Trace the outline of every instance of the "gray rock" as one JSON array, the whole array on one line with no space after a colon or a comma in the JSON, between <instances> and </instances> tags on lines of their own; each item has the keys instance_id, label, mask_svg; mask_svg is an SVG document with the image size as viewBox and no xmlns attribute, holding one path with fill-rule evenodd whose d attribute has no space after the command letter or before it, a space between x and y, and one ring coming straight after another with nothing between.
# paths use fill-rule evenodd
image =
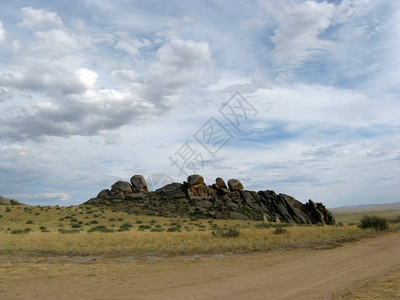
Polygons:
<instances>
[{"instance_id":1,"label":"gray rock","mask_svg":"<svg viewBox=\"0 0 400 300\"><path fill-rule=\"evenodd\" d=\"M228 180L229 191L221 178L216 178L216 183L211 186L205 186L202 175L192 175L188 177L188 183L171 183L153 192L146 192L146 185L143 176L136 175L131 178L132 186L128 182L120 181L116 182L110 190L102 190L97 197L89 200L84 204L111 205L118 203L125 204L117 206L137 214L142 214L162 216L177 216L184 217L195 216L199 218L226 218L246 220L261 220L265 218L270 221L309 224L319 223L332 225L336 222L331 212L321 203L314 203L311 199L305 205L288 195L284 194L277 195L274 191L270 190L256 192L244 190L242 184L236 179ZM135 202L129 207L129 201Z\"/></svg>"},{"instance_id":2,"label":"gray rock","mask_svg":"<svg viewBox=\"0 0 400 300\"><path fill-rule=\"evenodd\" d=\"M236 212L230 212L229 214L232 219L243 220L250 220L250 218L240 213Z\"/></svg>"},{"instance_id":3,"label":"gray rock","mask_svg":"<svg viewBox=\"0 0 400 300\"><path fill-rule=\"evenodd\" d=\"M204 184L204 180L203 176L196 174L195 174L187 177L188 188L195 185Z\"/></svg>"},{"instance_id":4,"label":"gray rock","mask_svg":"<svg viewBox=\"0 0 400 300\"><path fill-rule=\"evenodd\" d=\"M230 191L234 192L235 191L239 191L243 189L244 189L244 188L241 182L237 179L230 179L229 181L228 179L228 184Z\"/></svg>"},{"instance_id":5,"label":"gray rock","mask_svg":"<svg viewBox=\"0 0 400 300\"><path fill-rule=\"evenodd\" d=\"M135 175L131 177L130 181L132 185L132 191L135 192L147 192L149 191L148 188L145 178L141 175Z\"/></svg>"},{"instance_id":6,"label":"gray rock","mask_svg":"<svg viewBox=\"0 0 400 300\"><path fill-rule=\"evenodd\" d=\"M171 200L176 199L185 198L186 196L186 194L184 190L182 189L184 188L183 184L179 183L172 183L156 190L156 194L167 197L167 198Z\"/></svg>"},{"instance_id":7,"label":"gray rock","mask_svg":"<svg viewBox=\"0 0 400 300\"><path fill-rule=\"evenodd\" d=\"M97 198L106 198L110 196L110 191L107 189L105 189L100 192L99 193L97 196Z\"/></svg>"},{"instance_id":8,"label":"gray rock","mask_svg":"<svg viewBox=\"0 0 400 300\"><path fill-rule=\"evenodd\" d=\"M227 186L225 182L222 178L218 177L217 179L216 177L216 187L219 189L227 189Z\"/></svg>"},{"instance_id":9,"label":"gray rock","mask_svg":"<svg viewBox=\"0 0 400 300\"><path fill-rule=\"evenodd\" d=\"M118 181L112 185L112 191L116 194L120 193L118 192L124 192L122 193L126 194L132 193L132 188L130 184L130 183L123 181Z\"/></svg>"}]
</instances>

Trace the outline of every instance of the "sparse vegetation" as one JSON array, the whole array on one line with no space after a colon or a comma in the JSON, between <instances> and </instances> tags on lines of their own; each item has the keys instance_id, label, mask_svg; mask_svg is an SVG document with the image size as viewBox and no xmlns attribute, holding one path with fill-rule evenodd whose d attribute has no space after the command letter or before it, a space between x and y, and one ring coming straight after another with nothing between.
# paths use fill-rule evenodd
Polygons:
<instances>
[{"instance_id":1,"label":"sparse vegetation","mask_svg":"<svg viewBox=\"0 0 400 300\"><path fill-rule=\"evenodd\" d=\"M376 230L372 228L362 229L355 225L346 225L349 221L356 222L359 218L347 218L343 226L323 226L269 223L259 221L215 220L196 218L167 218L151 216L138 215L131 211L123 212L119 210L113 211L113 207L100 207L84 205L72 207L26 207L13 206L12 211L19 212L17 216L4 213L8 206L1 207L2 218L0 229L0 238L1 242L0 253L44 253L63 254L70 253L88 255L99 253L164 253L169 254L203 252L272 250L270 249L297 247L296 245L325 245L331 243L335 245L339 244L346 240L357 239L370 234L376 234ZM273 234L277 227L286 229L286 234ZM31 231L28 235L25 230L27 221L34 221L30 225ZM396 228L400 226L391 220L389 228ZM232 232L239 231L239 236L233 238ZM399 211L392 213L393 218L399 215ZM15 229L18 233L10 234ZM97 214L98 218L94 218L93 214ZM35 214L42 211L40 215Z\"/></svg>"},{"instance_id":2,"label":"sparse vegetation","mask_svg":"<svg viewBox=\"0 0 400 300\"><path fill-rule=\"evenodd\" d=\"M236 228L234 227L222 228L219 227L212 231L212 236L220 238L234 238L239 237L240 233L240 231Z\"/></svg>"},{"instance_id":3,"label":"sparse vegetation","mask_svg":"<svg viewBox=\"0 0 400 300\"><path fill-rule=\"evenodd\" d=\"M361 229L371 228L383 231L383 230L387 230L389 226L387 219L385 218L374 215L365 215L359 219L358 227L363 228Z\"/></svg>"},{"instance_id":4,"label":"sparse vegetation","mask_svg":"<svg viewBox=\"0 0 400 300\"><path fill-rule=\"evenodd\" d=\"M286 229L282 227L276 227L274 231L272 232L275 234L284 234L286 233Z\"/></svg>"}]
</instances>

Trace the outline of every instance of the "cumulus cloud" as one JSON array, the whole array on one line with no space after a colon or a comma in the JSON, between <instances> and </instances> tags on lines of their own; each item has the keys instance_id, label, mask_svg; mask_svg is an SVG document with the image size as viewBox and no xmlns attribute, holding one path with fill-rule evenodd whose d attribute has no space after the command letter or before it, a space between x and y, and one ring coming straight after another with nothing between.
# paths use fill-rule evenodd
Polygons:
<instances>
[{"instance_id":1,"label":"cumulus cloud","mask_svg":"<svg viewBox=\"0 0 400 300\"><path fill-rule=\"evenodd\" d=\"M189 88L204 87L216 81L213 68L213 61L211 52L207 42L196 42L192 40L186 40L173 38L157 50L156 53L158 60L150 65L148 74L142 80L143 85L140 90L140 95L145 99L160 106L161 110L170 107L174 102L174 96L184 88Z\"/></svg>"},{"instance_id":2,"label":"cumulus cloud","mask_svg":"<svg viewBox=\"0 0 400 300\"><path fill-rule=\"evenodd\" d=\"M31 7L22 7L21 12L23 18L22 23L20 23L21 26L30 29L45 27L47 25L55 25L60 26L63 24L61 19L57 13L43 9L35 9Z\"/></svg>"},{"instance_id":3,"label":"cumulus cloud","mask_svg":"<svg viewBox=\"0 0 400 300\"><path fill-rule=\"evenodd\" d=\"M39 102L34 105L23 105L15 112L6 116L1 116L0 119L3 125L0 131L1 134L9 138L18 140L33 139L41 139L48 136L61 136L82 135L86 136L104 134L109 131L138 120L147 113L149 107L133 95L128 93L125 94L113 89L103 89L95 91L88 91L84 94L67 96L60 101Z\"/></svg>"}]
</instances>

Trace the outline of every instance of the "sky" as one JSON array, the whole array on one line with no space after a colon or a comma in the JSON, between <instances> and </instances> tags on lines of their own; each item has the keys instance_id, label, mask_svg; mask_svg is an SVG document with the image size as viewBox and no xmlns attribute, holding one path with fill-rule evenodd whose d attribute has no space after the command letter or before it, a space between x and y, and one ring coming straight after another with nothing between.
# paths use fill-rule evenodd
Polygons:
<instances>
[{"instance_id":1,"label":"sky","mask_svg":"<svg viewBox=\"0 0 400 300\"><path fill-rule=\"evenodd\" d=\"M400 11L399 1L268 1L106 1L90 0L68 1L0 1L0 195L33 205L74 205L82 203L119 180L128 181L135 174L144 175L151 190L172 182L184 182L189 174L202 174L207 184L214 183L216 177L239 179L247 190L269 190L290 195L303 202L311 199L330 207L398 202L400 191Z\"/></svg>"}]
</instances>

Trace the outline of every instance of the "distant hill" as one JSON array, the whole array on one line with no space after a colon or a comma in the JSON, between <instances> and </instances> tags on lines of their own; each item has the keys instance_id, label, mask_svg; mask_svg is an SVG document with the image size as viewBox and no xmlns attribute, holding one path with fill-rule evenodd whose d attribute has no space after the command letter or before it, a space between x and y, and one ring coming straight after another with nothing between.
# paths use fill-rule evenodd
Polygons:
<instances>
[{"instance_id":1,"label":"distant hill","mask_svg":"<svg viewBox=\"0 0 400 300\"><path fill-rule=\"evenodd\" d=\"M22 205L24 204L16 200L12 199L10 199L0 196L0 205L5 205L18 204Z\"/></svg>"},{"instance_id":2,"label":"distant hill","mask_svg":"<svg viewBox=\"0 0 400 300\"><path fill-rule=\"evenodd\" d=\"M349 206L345 206L333 208L329 209L334 213L347 213L368 212L388 211L393 210L400 210L400 201L395 203L375 204L365 205Z\"/></svg>"}]
</instances>

